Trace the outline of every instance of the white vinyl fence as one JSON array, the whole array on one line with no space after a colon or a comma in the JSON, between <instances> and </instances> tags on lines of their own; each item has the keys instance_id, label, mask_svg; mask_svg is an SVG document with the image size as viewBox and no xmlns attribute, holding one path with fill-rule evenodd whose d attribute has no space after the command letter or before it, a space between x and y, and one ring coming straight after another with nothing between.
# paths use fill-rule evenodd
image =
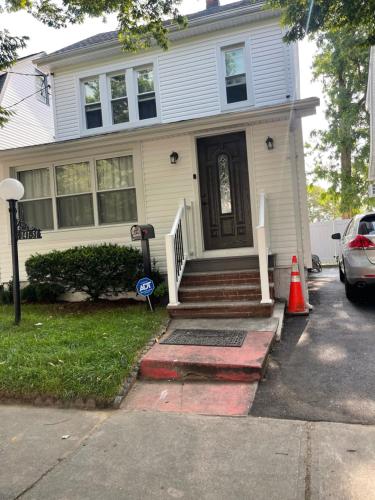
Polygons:
<instances>
[{"instance_id":1,"label":"white vinyl fence","mask_svg":"<svg viewBox=\"0 0 375 500\"><path fill-rule=\"evenodd\" d=\"M319 256L323 264L336 264L336 260L335 258L338 253L338 240L332 240L331 235L338 232L342 234L350 220L344 219L336 219L338 220L310 223L310 233L312 254L315 254Z\"/></svg>"}]
</instances>

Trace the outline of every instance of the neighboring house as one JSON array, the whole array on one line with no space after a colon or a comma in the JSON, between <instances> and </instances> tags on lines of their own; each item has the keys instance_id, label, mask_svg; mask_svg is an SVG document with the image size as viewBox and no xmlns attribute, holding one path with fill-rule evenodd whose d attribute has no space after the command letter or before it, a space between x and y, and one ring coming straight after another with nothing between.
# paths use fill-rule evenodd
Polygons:
<instances>
[{"instance_id":1,"label":"neighboring house","mask_svg":"<svg viewBox=\"0 0 375 500\"><path fill-rule=\"evenodd\" d=\"M297 255L302 269L312 266L305 184L304 157L301 118L315 113L318 98L300 99L297 45L283 44L278 11L265 10L263 1L250 2L244 1L221 6L210 0L206 10L190 16L187 30L170 29L171 48L166 52L156 47L139 54L127 54L122 51L115 32L100 34L40 58L38 63L53 74L52 97L55 114L56 143L5 151L0 154L1 177L15 176L25 184L26 193L18 208L26 221L43 229L42 241L20 241L21 264L33 253L103 242L131 244L130 229L134 223L149 223L155 227L156 238L151 241L151 252L162 272L168 272L170 299L174 314L200 316L270 314L273 303L269 296L268 267L272 265L276 297L287 298L292 255ZM9 236L0 240L1 281L5 282L11 278ZM2 207L0 225L7 225L7 210ZM206 276L205 287L199 286L202 273ZM261 284L255 270L260 266ZM184 273L194 273L190 278L182 277Z\"/></svg>"},{"instance_id":2,"label":"neighboring house","mask_svg":"<svg viewBox=\"0 0 375 500\"><path fill-rule=\"evenodd\" d=\"M370 153L369 176L370 185L369 189L370 193L370 196L375 197L375 47L372 46L370 56L369 75L367 93L367 108L370 115Z\"/></svg>"},{"instance_id":3,"label":"neighboring house","mask_svg":"<svg viewBox=\"0 0 375 500\"><path fill-rule=\"evenodd\" d=\"M0 105L14 112L11 118L0 131L0 150L46 143L54 141L54 130L53 113L49 86L49 79L45 72L45 68L36 66L38 58L46 53L38 53L21 58L6 72L0 73Z\"/></svg>"}]
</instances>

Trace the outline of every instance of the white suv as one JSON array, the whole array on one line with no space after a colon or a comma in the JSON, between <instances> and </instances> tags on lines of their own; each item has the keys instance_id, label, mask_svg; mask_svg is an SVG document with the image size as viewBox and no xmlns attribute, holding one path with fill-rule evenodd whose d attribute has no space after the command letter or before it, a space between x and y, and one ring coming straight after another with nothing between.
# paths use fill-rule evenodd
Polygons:
<instances>
[{"instance_id":1,"label":"white suv","mask_svg":"<svg viewBox=\"0 0 375 500\"><path fill-rule=\"evenodd\" d=\"M340 280L345 283L345 287L346 295L349 300L354 301L358 298L358 291L365 288L369 285L375 284L375 212L365 214L357 215L350 221L343 234L337 233L332 235L333 239L340 240L338 261L339 265Z\"/></svg>"}]
</instances>

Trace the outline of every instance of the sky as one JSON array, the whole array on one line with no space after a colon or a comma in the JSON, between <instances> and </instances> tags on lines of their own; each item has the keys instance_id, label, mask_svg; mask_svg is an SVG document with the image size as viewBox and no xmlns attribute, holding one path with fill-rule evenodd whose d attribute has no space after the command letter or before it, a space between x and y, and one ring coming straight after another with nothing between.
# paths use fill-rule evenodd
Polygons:
<instances>
[{"instance_id":1,"label":"sky","mask_svg":"<svg viewBox=\"0 0 375 500\"><path fill-rule=\"evenodd\" d=\"M89 19L83 24L70 26L64 29L57 30L46 26L34 19L24 11L10 14L1 14L1 27L9 30L12 35L27 35L29 39L27 48L18 54L22 56L43 51L49 53L98 33L117 29L116 16L109 16L105 23L100 19ZM324 112L324 104L320 82L312 82L311 66L315 47L314 43L304 40L299 45L300 67L301 97L306 98L315 96L320 98L321 104L316 115L303 119L304 139L307 140L311 131L315 128L324 128L325 123ZM183 0L180 10L185 14L205 9L205 0ZM222 5L230 3L234 0L221 0Z\"/></svg>"}]
</instances>

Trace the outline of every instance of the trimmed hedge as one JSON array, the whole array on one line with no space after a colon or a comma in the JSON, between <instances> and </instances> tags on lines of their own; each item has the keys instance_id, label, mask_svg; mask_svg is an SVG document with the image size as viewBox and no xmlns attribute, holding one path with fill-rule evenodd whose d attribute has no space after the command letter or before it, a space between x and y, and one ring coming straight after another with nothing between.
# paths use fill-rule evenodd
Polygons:
<instances>
[{"instance_id":1,"label":"trimmed hedge","mask_svg":"<svg viewBox=\"0 0 375 500\"><path fill-rule=\"evenodd\" d=\"M137 279L142 275L143 270L141 253L137 248L121 246L114 244L102 244L93 246L81 246L61 251L52 251L46 254L37 254L29 258L25 264L30 284L44 284L60 286L62 290L74 292L86 292L94 301L103 295L114 294L134 290ZM159 273L154 269L152 277L158 285L161 281Z\"/></svg>"}]
</instances>

